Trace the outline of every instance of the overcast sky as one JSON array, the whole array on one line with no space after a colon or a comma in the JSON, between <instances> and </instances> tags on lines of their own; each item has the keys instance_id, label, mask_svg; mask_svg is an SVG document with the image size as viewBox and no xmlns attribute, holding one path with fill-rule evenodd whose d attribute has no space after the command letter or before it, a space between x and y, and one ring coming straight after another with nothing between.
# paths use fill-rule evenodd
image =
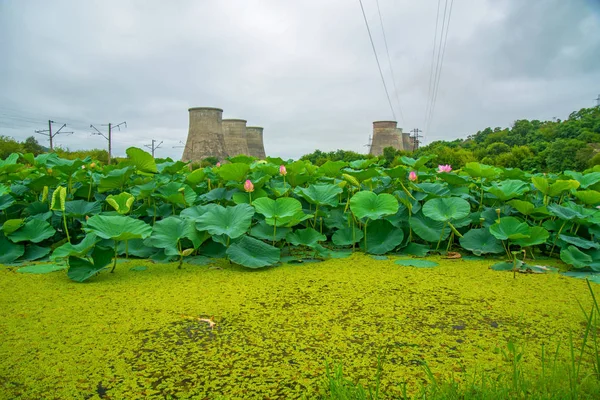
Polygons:
<instances>
[{"instance_id":1,"label":"overcast sky","mask_svg":"<svg viewBox=\"0 0 600 400\"><path fill-rule=\"evenodd\" d=\"M89 126L127 121L127 128L114 134L114 153L121 156L127 147L148 144L154 139L165 142L155 155L181 158L182 148L172 148L187 137L189 107L210 106L224 109L223 118L244 118L249 125L263 126L266 154L293 159L317 149L326 151L342 149L366 152L373 121L393 119L378 71L358 0L251 1L247 0L181 1L56 1L0 0L0 134L23 140L37 129L44 129L49 118L66 124L76 134L56 137L58 144L71 148L104 148L107 142L99 136L91 136ZM400 104L398 108L375 0L362 0L400 126L406 131L417 128L423 129L426 142L463 138L489 126L510 126L513 120L566 118L571 111L593 106L600 91L600 0L454 0L437 98L429 131L425 117L429 94L431 65L438 0L379 0Z\"/></svg>"}]
</instances>

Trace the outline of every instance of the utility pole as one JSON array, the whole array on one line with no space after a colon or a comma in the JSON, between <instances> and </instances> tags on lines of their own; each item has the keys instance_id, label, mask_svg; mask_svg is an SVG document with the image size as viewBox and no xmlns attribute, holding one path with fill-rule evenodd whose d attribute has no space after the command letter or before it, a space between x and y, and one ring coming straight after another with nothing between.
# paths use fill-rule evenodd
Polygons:
<instances>
[{"instance_id":1,"label":"utility pole","mask_svg":"<svg viewBox=\"0 0 600 400\"><path fill-rule=\"evenodd\" d=\"M415 128L411 131L409 132L413 133L412 139L413 137L413 151L414 151L418 148L419 142L419 138L422 138L423 136L418 134L423 131L417 128Z\"/></svg>"},{"instance_id":2,"label":"utility pole","mask_svg":"<svg viewBox=\"0 0 600 400\"><path fill-rule=\"evenodd\" d=\"M372 139L371 135L370 137L369 135L369 140L367 144L363 145L363 147L369 147L369 154L371 153Z\"/></svg>"},{"instance_id":3,"label":"utility pole","mask_svg":"<svg viewBox=\"0 0 600 400\"><path fill-rule=\"evenodd\" d=\"M191 146L187 146L183 141L179 141L180 144L183 144L180 146L172 146L172 148L182 148L190 150L193 155L194 146L194 142L191 142Z\"/></svg>"},{"instance_id":4,"label":"utility pole","mask_svg":"<svg viewBox=\"0 0 600 400\"><path fill-rule=\"evenodd\" d=\"M52 124L57 122L50 120L48 120L48 129L46 130L35 130L35 133L41 134L48 137L49 139L50 147L50 151L52 152L54 147L53 146L53 141L54 137L60 134L73 134L73 132L62 132L62 129L66 127L66 124L63 124L57 131L53 133L52 130Z\"/></svg>"},{"instance_id":5,"label":"utility pole","mask_svg":"<svg viewBox=\"0 0 600 400\"><path fill-rule=\"evenodd\" d=\"M596 102L596 106L600 106L600 93L596 99L595 98Z\"/></svg>"},{"instance_id":6,"label":"utility pole","mask_svg":"<svg viewBox=\"0 0 600 400\"><path fill-rule=\"evenodd\" d=\"M108 128L108 136L106 136L99 130L94 126L90 124L90 128L92 128L96 130L97 131L90 134L95 135L99 135L105 138L108 142L108 164L112 163L111 162L112 146L112 130L117 127L120 131L120 126L123 125L127 127L126 121L125 121L113 126L113 123L103 124L100 126L107 126Z\"/></svg>"},{"instance_id":7,"label":"utility pole","mask_svg":"<svg viewBox=\"0 0 600 400\"><path fill-rule=\"evenodd\" d=\"M146 145L144 146L150 149L151 149L151 152L153 159L155 155L155 150L157 150L162 145L163 141L162 141L157 145L155 147L155 144L156 140L152 139L152 144L150 145Z\"/></svg>"}]
</instances>

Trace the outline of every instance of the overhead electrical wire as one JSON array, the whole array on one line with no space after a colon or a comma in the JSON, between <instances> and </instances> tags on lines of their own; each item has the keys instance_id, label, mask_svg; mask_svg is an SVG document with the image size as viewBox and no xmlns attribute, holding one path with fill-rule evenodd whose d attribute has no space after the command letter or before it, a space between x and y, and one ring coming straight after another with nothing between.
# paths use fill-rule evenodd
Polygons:
<instances>
[{"instance_id":1,"label":"overhead electrical wire","mask_svg":"<svg viewBox=\"0 0 600 400\"><path fill-rule=\"evenodd\" d=\"M366 16L362 2L362 0L359 0L360 5L366 26L369 37L377 64L382 82L385 90L386 95L394 120L396 120L396 115L394 111L390 97L381 67L377 53Z\"/></svg>"},{"instance_id":2,"label":"overhead electrical wire","mask_svg":"<svg viewBox=\"0 0 600 400\"><path fill-rule=\"evenodd\" d=\"M395 95L402 124L404 124L404 118L398 93L397 85L395 79L395 75L393 69L388 47L386 34L385 33L384 25L379 4L379 0L376 0L376 3L380 21L381 25L384 42L388 61L391 74L394 88Z\"/></svg>"},{"instance_id":3,"label":"overhead electrical wire","mask_svg":"<svg viewBox=\"0 0 600 400\"><path fill-rule=\"evenodd\" d=\"M426 132L429 132L430 127L433 120L441 76L446 46L453 6L453 0L450 1L450 6L447 13L448 0L445 1L444 13L441 32L440 30L440 38L437 56L437 62L433 82L433 88L429 103L429 108L426 112ZM439 17L439 9L438 11L438 19ZM436 38L437 40L437 33Z\"/></svg>"},{"instance_id":4,"label":"overhead electrical wire","mask_svg":"<svg viewBox=\"0 0 600 400\"><path fill-rule=\"evenodd\" d=\"M426 108L423 122L423 126L425 126L427 121L427 117L429 113L430 100L432 99L432 95L431 95L433 83L434 71L435 57L436 51L437 37L439 22L439 14L440 10L441 0L438 0L435 28L432 49L432 53L430 70L429 85L427 96Z\"/></svg>"}]
</instances>

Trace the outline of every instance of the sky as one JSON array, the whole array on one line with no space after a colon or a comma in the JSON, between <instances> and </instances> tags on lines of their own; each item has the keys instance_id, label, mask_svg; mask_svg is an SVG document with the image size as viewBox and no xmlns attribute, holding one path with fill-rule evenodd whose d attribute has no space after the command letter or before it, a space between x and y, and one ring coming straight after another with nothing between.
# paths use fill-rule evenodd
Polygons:
<instances>
[{"instance_id":1,"label":"sky","mask_svg":"<svg viewBox=\"0 0 600 400\"><path fill-rule=\"evenodd\" d=\"M180 142L187 140L188 108L206 106L224 109L223 118L245 118L250 126L263 126L266 154L293 159L318 149L325 151L341 149L366 153L373 121L395 119L403 130L422 129L425 143L467 137L487 127L509 127L516 119L565 119L573 111L595 105L600 92L600 0L556 0L534 1L512 0L378 0L391 62L389 64L376 0L362 0L393 108L392 114L376 63L359 0L215 0L177 1L131 0L71 1L0 0L0 133L21 140L34 134L43 145L47 138L33 131L47 128L48 119L56 120L55 131L65 122L72 135L57 135L55 144L72 149L107 148L106 139L91 133L90 123L105 133L107 123L128 123L113 134L113 155L124 155L126 147L150 145L152 139L163 142L155 156L181 158ZM436 96L431 94L432 59L437 66L440 46L434 46L437 19L437 37L443 25L447 32ZM427 118L433 96L436 104Z\"/></svg>"}]
</instances>

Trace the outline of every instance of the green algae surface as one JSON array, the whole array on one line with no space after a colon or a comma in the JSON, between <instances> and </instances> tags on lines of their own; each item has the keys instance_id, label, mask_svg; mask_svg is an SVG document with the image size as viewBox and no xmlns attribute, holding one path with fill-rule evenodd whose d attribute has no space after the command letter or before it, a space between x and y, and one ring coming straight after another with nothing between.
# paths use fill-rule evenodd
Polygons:
<instances>
[{"instance_id":1,"label":"green algae surface","mask_svg":"<svg viewBox=\"0 0 600 400\"><path fill-rule=\"evenodd\" d=\"M584 321L578 302L588 309L592 302L585 281L552 274L511 274L489 270L494 261L429 259L441 265L432 269L395 265L396 258L377 260L359 253L350 257L318 263L288 265L256 271L243 270L222 260L205 265L186 264L179 271L174 264L156 264L135 260L120 266L114 274L104 272L87 284L75 284L61 271L44 274L19 274L15 268L0 268L0 399L43 399L242 398L314 398L322 395L325 364L343 361L346 376L356 382L369 383L377 371L377 354L386 353L381 380L383 392L399 398L403 381L413 393L426 380L422 366L425 361L437 376L453 375L458 380L466 370L498 371L511 367L499 350L509 338L525 345L524 364L533 369L539 368L541 345L554 346L570 336L580 337ZM566 357L567 346L562 346L560 355Z\"/></svg>"}]
</instances>

